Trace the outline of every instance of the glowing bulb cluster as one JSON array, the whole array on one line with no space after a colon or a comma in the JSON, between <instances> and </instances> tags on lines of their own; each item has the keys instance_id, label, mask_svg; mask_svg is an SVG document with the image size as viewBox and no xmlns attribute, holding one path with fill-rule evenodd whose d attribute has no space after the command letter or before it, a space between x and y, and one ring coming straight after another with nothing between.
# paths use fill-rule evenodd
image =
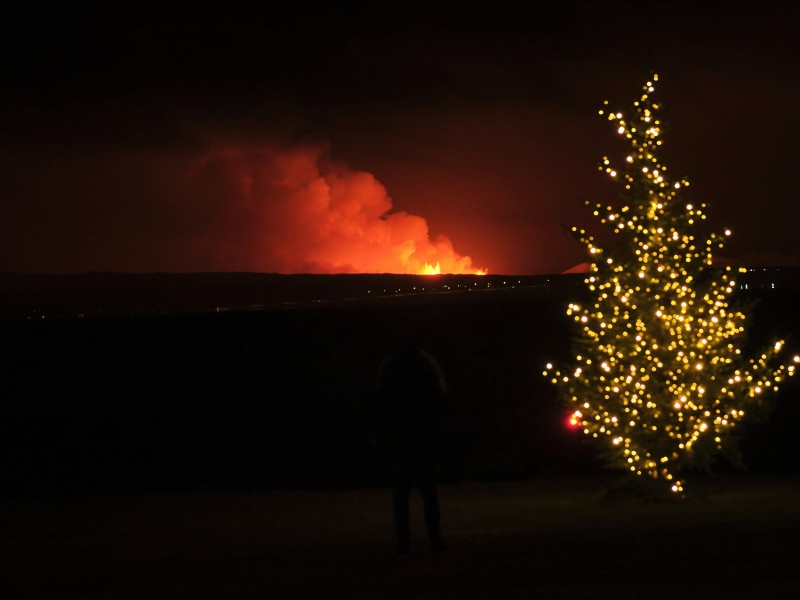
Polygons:
<instances>
[{"instance_id":1,"label":"glowing bulb cluster","mask_svg":"<svg viewBox=\"0 0 800 600\"><path fill-rule=\"evenodd\" d=\"M568 422L601 443L610 464L663 481L675 493L683 492L682 470L690 466L709 466L713 455L732 440L730 434L766 392L777 392L783 380L796 372L795 364L775 364L784 342L778 340L758 357L744 360L740 348L746 315L732 304L736 269L714 270L711 255L721 249L731 230L700 236L696 226L707 218L704 205L678 201L689 182L685 179L673 180L659 156L661 137L660 105L651 99L657 76L645 84L630 119L604 106L600 111L631 146L622 165L616 168L606 156L598 168L624 184L623 206L593 205L594 215L616 235L620 243L605 251L584 229L572 228L573 233L587 249L592 262L585 282L594 299L590 305L570 304L567 311L579 327L573 365L559 369L548 363L545 373L560 390L562 396L574 409Z\"/></svg>"}]
</instances>

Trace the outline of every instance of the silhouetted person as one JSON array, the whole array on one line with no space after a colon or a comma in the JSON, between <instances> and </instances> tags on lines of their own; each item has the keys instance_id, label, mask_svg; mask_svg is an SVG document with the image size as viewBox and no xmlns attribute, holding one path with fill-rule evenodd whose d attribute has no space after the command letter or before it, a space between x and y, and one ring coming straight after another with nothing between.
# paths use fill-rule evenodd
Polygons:
<instances>
[{"instance_id":1,"label":"silhouetted person","mask_svg":"<svg viewBox=\"0 0 800 600\"><path fill-rule=\"evenodd\" d=\"M441 370L433 358L411 341L402 344L385 358L379 370L377 386L380 440L385 454L393 492L393 508L398 554L409 553L410 533L410 516L409 509L411 489L416 486L422 498L427 532L432 549L438 552L446 548L440 533L440 515L436 482L436 471L444 427L443 420L444 397L447 392L446 384Z\"/></svg>"}]
</instances>

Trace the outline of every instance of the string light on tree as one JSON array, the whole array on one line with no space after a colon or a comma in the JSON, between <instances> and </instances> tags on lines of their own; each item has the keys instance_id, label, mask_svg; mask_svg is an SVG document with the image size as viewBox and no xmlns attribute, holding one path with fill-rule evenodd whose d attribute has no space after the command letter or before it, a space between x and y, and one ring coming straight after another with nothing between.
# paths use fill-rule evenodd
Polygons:
<instances>
[{"instance_id":1,"label":"string light on tree","mask_svg":"<svg viewBox=\"0 0 800 600\"><path fill-rule=\"evenodd\" d=\"M722 248L731 231L701 235L698 227L707 217L705 204L686 203L682 196L690 181L683 178L672 179L660 156L662 127L659 104L652 99L658 77L653 75L634 104L631 118L609 110L607 101L599 112L627 142L630 150L618 167L606 156L598 168L623 185L620 208L599 204L592 206L594 215L613 233L616 243L604 249L585 229L573 228L572 232L588 250L591 261L586 283L593 300L587 305L571 303L566 311L577 323L577 334L573 344L574 362L561 368L548 364L544 373L559 389L560 395L573 408L568 421L599 443L610 465L661 481L674 493L684 492L683 472L692 467L708 468L715 454L734 445L733 432L754 407L763 405L763 395L778 391L785 378L794 374L800 357L782 363L778 358L785 345L780 339L755 358L745 358L741 350L746 314L731 301L738 269L714 269L711 256Z\"/></svg>"}]
</instances>

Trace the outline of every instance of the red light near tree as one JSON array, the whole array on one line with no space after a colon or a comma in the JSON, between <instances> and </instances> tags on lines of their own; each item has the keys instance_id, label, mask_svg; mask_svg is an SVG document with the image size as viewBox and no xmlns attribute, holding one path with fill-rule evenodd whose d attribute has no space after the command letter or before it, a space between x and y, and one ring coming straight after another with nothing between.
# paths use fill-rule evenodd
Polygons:
<instances>
[{"instance_id":1,"label":"red light near tree","mask_svg":"<svg viewBox=\"0 0 800 600\"><path fill-rule=\"evenodd\" d=\"M569 415L566 420L566 424L568 428L573 429L578 429L581 425L581 414L577 411Z\"/></svg>"}]
</instances>

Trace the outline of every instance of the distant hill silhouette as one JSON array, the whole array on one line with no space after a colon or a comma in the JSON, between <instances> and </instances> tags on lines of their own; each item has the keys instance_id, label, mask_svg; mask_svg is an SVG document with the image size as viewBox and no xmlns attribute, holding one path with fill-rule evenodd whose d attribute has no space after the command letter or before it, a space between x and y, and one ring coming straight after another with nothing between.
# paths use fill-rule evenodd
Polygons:
<instances>
[{"instance_id":1,"label":"distant hill silhouette","mask_svg":"<svg viewBox=\"0 0 800 600\"><path fill-rule=\"evenodd\" d=\"M486 301L510 294L537 297L572 298L583 293L583 271L578 266L562 275L443 275L347 274L334 275L300 274L292 275L249 273L146 273L138 274L95 272L65 275L19 274L0 274L0 319L76 318L218 312L339 305L356 305L380 302L443 302ZM754 268L739 282L748 289L792 289L800 287L800 268Z\"/></svg>"},{"instance_id":2,"label":"distant hill silhouette","mask_svg":"<svg viewBox=\"0 0 800 600\"><path fill-rule=\"evenodd\" d=\"M300 274L293 275L248 273L140 273L89 272L80 274L60 275L25 274L0 274L0 318L14 319L115 316L209 312L262 309L382 301L417 301L421 298L433 301L435 297L452 299L482 291L552 290L552 276L454 275L342 274L338 275Z\"/></svg>"}]
</instances>

